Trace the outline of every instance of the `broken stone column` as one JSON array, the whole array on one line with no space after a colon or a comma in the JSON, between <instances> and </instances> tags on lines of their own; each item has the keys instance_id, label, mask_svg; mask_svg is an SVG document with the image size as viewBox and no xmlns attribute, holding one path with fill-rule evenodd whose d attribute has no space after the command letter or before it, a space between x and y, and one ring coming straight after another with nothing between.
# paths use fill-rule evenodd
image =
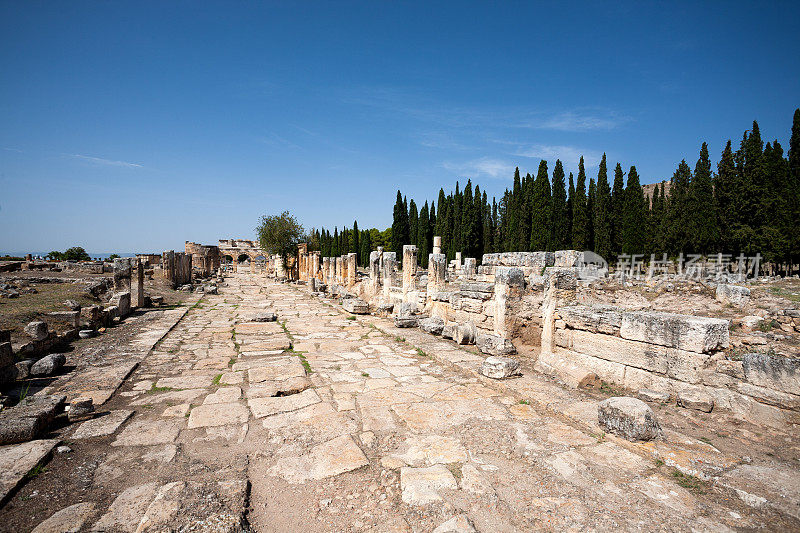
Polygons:
<instances>
[{"instance_id":1,"label":"broken stone column","mask_svg":"<svg viewBox=\"0 0 800 533\"><path fill-rule=\"evenodd\" d=\"M435 253L430 255L429 253L427 295L428 303L430 303L435 293L436 293L443 289L445 285L446 279L447 260L445 255L440 253Z\"/></svg>"},{"instance_id":2,"label":"broken stone column","mask_svg":"<svg viewBox=\"0 0 800 533\"><path fill-rule=\"evenodd\" d=\"M132 267L130 258L115 258L113 264L113 268L114 290L120 292L131 291L131 273Z\"/></svg>"},{"instance_id":3,"label":"broken stone column","mask_svg":"<svg viewBox=\"0 0 800 533\"><path fill-rule=\"evenodd\" d=\"M512 338L509 308L510 304L520 298L524 287L524 274L522 269L514 267L497 267L495 271L495 286L494 293L495 305L494 326L493 330L496 335L505 338Z\"/></svg>"},{"instance_id":4,"label":"broken stone column","mask_svg":"<svg viewBox=\"0 0 800 533\"><path fill-rule=\"evenodd\" d=\"M434 236L433 239L433 248L432 253L435 254L441 254L441 236Z\"/></svg>"},{"instance_id":5,"label":"broken stone column","mask_svg":"<svg viewBox=\"0 0 800 533\"><path fill-rule=\"evenodd\" d=\"M462 266L462 252L456 252L455 255L455 260L456 270L458 271Z\"/></svg>"},{"instance_id":6,"label":"broken stone column","mask_svg":"<svg viewBox=\"0 0 800 533\"><path fill-rule=\"evenodd\" d=\"M340 257L336 257L336 285L343 285L344 267L344 260L342 256L338 256Z\"/></svg>"},{"instance_id":7,"label":"broken stone column","mask_svg":"<svg viewBox=\"0 0 800 533\"><path fill-rule=\"evenodd\" d=\"M321 279L320 268L320 252L315 250L312 254L311 269L311 274L313 278Z\"/></svg>"},{"instance_id":8,"label":"broken stone column","mask_svg":"<svg viewBox=\"0 0 800 533\"><path fill-rule=\"evenodd\" d=\"M276 274L277 279L282 280L286 279L287 275L285 266L282 258L280 255L276 254L274 257L275 262Z\"/></svg>"},{"instance_id":9,"label":"broken stone column","mask_svg":"<svg viewBox=\"0 0 800 533\"><path fill-rule=\"evenodd\" d=\"M464 277L474 278L476 274L477 270L476 258L464 258L463 273Z\"/></svg>"},{"instance_id":10,"label":"broken stone column","mask_svg":"<svg viewBox=\"0 0 800 533\"><path fill-rule=\"evenodd\" d=\"M555 346L555 309L575 300L577 283L575 270L570 268L561 268L549 267L545 269L544 299L542 305L542 316L541 353L552 353Z\"/></svg>"},{"instance_id":11,"label":"broken stone column","mask_svg":"<svg viewBox=\"0 0 800 533\"><path fill-rule=\"evenodd\" d=\"M136 282L133 293L133 300L132 305L136 308L143 308L145 304L144 302L145 298L144 289L144 269L140 259L136 258L135 262L136 266Z\"/></svg>"},{"instance_id":12,"label":"broken stone column","mask_svg":"<svg viewBox=\"0 0 800 533\"><path fill-rule=\"evenodd\" d=\"M323 283L329 283L330 257L322 257L322 279Z\"/></svg>"},{"instance_id":13,"label":"broken stone column","mask_svg":"<svg viewBox=\"0 0 800 533\"><path fill-rule=\"evenodd\" d=\"M346 257L346 283L348 287L352 287L356 284L357 261L357 253L349 253Z\"/></svg>"},{"instance_id":14,"label":"broken stone column","mask_svg":"<svg viewBox=\"0 0 800 533\"><path fill-rule=\"evenodd\" d=\"M370 286L375 293L380 285L380 276L381 272L380 268L381 258L381 250L377 250L370 252L369 265Z\"/></svg>"},{"instance_id":15,"label":"broken stone column","mask_svg":"<svg viewBox=\"0 0 800 533\"><path fill-rule=\"evenodd\" d=\"M414 245L403 245L403 267L402 271L403 275L402 288L403 300L406 301L408 293L414 290L414 277L416 273L417 263L417 247Z\"/></svg>"},{"instance_id":16,"label":"broken stone column","mask_svg":"<svg viewBox=\"0 0 800 533\"><path fill-rule=\"evenodd\" d=\"M382 254L383 262L382 275L383 293L384 297L388 299L390 295L390 289L395 284L396 278L396 252L386 252Z\"/></svg>"}]
</instances>

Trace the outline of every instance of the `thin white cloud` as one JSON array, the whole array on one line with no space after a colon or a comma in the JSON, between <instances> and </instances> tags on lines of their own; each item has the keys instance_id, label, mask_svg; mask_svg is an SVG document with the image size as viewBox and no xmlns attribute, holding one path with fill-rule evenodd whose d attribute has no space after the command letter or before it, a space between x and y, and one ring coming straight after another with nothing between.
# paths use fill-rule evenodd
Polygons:
<instances>
[{"instance_id":1,"label":"thin white cloud","mask_svg":"<svg viewBox=\"0 0 800 533\"><path fill-rule=\"evenodd\" d=\"M107 166L112 166L130 168L144 168L140 164L122 161L112 160L78 154L68 154L70 157L88 162L93 164Z\"/></svg>"},{"instance_id":2,"label":"thin white cloud","mask_svg":"<svg viewBox=\"0 0 800 533\"><path fill-rule=\"evenodd\" d=\"M575 112L564 112L547 119L540 127L543 129L550 129L562 131L576 132L598 130L610 130L615 128L625 121L626 119L614 116L600 116L589 114L583 114Z\"/></svg>"},{"instance_id":3,"label":"thin white cloud","mask_svg":"<svg viewBox=\"0 0 800 533\"><path fill-rule=\"evenodd\" d=\"M23 151L15 148L5 147L3 147L3 150L6 151L18 153L24 153Z\"/></svg>"},{"instance_id":4,"label":"thin white cloud","mask_svg":"<svg viewBox=\"0 0 800 533\"><path fill-rule=\"evenodd\" d=\"M486 157L460 163L446 162L442 163L442 167L452 172L471 178L485 176L492 178L512 178L515 166L507 161Z\"/></svg>"},{"instance_id":5,"label":"thin white cloud","mask_svg":"<svg viewBox=\"0 0 800 533\"><path fill-rule=\"evenodd\" d=\"M602 154L592 150L587 150L572 146L550 145L536 144L520 150L515 155L529 158L542 159L547 160L551 169L556 159L560 159L565 167L569 169L577 169L580 156L584 157L585 167L590 168L599 165Z\"/></svg>"}]
</instances>

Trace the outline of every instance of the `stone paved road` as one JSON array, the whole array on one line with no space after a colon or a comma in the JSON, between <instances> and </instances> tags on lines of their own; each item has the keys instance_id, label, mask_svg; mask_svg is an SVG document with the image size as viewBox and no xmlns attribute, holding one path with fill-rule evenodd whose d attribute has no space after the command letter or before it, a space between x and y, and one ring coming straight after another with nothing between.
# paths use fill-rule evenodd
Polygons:
<instances>
[{"instance_id":1,"label":"stone paved road","mask_svg":"<svg viewBox=\"0 0 800 533\"><path fill-rule=\"evenodd\" d=\"M77 451L65 478L73 492L71 504L40 524L36 531L65 531L80 527L97 531L160 531L183 526L182 531L236 531L245 520L254 531L432 531L501 531L632 530L723 531L738 527L772 527L760 513L746 513L732 502L680 486L664 467L613 438L580 429L566 417L542 407L547 395L563 400L567 394L520 379L516 388L542 400L529 403L511 389L479 378L464 369L483 359L446 341L415 331L397 330L381 318L347 316L334 301L322 301L297 287L239 274L228 279L219 295L207 296L189 312L141 364L110 402L109 414L85 423L67 436ZM256 312L276 311L279 322L251 322Z\"/></svg>"}]
</instances>

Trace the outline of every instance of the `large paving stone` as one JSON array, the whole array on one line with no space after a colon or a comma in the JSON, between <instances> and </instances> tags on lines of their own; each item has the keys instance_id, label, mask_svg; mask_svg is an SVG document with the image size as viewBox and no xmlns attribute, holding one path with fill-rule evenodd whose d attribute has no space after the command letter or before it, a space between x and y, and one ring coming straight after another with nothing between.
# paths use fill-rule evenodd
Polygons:
<instances>
[{"instance_id":1,"label":"large paving stone","mask_svg":"<svg viewBox=\"0 0 800 533\"><path fill-rule=\"evenodd\" d=\"M399 451L391 455L391 457L402 461L407 465L416 467L441 463L452 463L465 462L468 458L466 450L457 439L450 437L435 435L419 436L411 435L406 440Z\"/></svg>"},{"instance_id":2,"label":"large paving stone","mask_svg":"<svg viewBox=\"0 0 800 533\"><path fill-rule=\"evenodd\" d=\"M159 378L156 384L156 387L161 388L166 387L172 389L194 389L207 387L211 386L215 375L210 373L208 374L185 375L170 377Z\"/></svg>"},{"instance_id":3,"label":"large paving stone","mask_svg":"<svg viewBox=\"0 0 800 533\"><path fill-rule=\"evenodd\" d=\"M76 439L84 439L111 435L126 421L133 415L133 411L129 410L117 410L87 421L80 424L71 438Z\"/></svg>"},{"instance_id":4,"label":"large paving stone","mask_svg":"<svg viewBox=\"0 0 800 533\"><path fill-rule=\"evenodd\" d=\"M401 468L400 482L403 502L410 505L425 505L442 500L439 491L445 489L456 490L458 486L454 476L446 466L438 464L428 467L419 468L405 467Z\"/></svg>"},{"instance_id":5,"label":"large paving stone","mask_svg":"<svg viewBox=\"0 0 800 533\"><path fill-rule=\"evenodd\" d=\"M298 456L290 456L281 458L270 470L271 475L279 476L292 483L301 483L311 480L317 480L337 475L360 468L369 464L367 458L349 435L343 435L325 443L315 446L306 454Z\"/></svg>"},{"instance_id":6,"label":"large paving stone","mask_svg":"<svg viewBox=\"0 0 800 533\"><path fill-rule=\"evenodd\" d=\"M171 443L176 439L183 424L180 420L151 420L145 419L143 420L136 420L130 424L125 428L111 445L114 446L142 446Z\"/></svg>"},{"instance_id":7,"label":"large paving stone","mask_svg":"<svg viewBox=\"0 0 800 533\"><path fill-rule=\"evenodd\" d=\"M308 389L300 393L288 396L275 397L253 398L248 400L248 404L253 413L254 417L261 418L278 413L296 410L321 401L315 390Z\"/></svg>"},{"instance_id":8,"label":"large paving stone","mask_svg":"<svg viewBox=\"0 0 800 533\"><path fill-rule=\"evenodd\" d=\"M249 418L249 410L243 405L237 402L232 403L218 403L206 404L195 407L191 410L189 417L188 424L188 429L236 424L244 424Z\"/></svg>"},{"instance_id":9,"label":"large paving stone","mask_svg":"<svg viewBox=\"0 0 800 533\"><path fill-rule=\"evenodd\" d=\"M56 439L48 439L46 440L36 440L28 442L0 447L0 502L4 502L9 495L24 479L27 473L51 453L52 449L60 442Z\"/></svg>"},{"instance_id":10,"label":"large paving stone","mask_svg":"<svg viewBox=\"0 0 800 533\"><path fill-rule=\"evenodd\" d=\"M133 533L138 531L140 521L156 495L158 488L157 483L153 482L128 488L118 495L104 515L92 526L91 531L96 532L116 531L128 533Z\"/></svg>"},{"instance_id":11,"label":"large paving stone","mask_svg":"<svg viewBox=\"0 0 800 533\"><path fill-rule=\"evenodd\" d=\"M432 533L476 533L477 531L468 517L464 514L459 514L444 522L434 529Z\"/></svg>"},{"instance_id":12,"label":"large paving stone","mask_svg":"<svg viewBox=\"0 0 800 533\"><path fill-rule=\"evenodd\" d=\"M292 356L287 356L268 361L265 361L263 365L252 367L248 370L248 379L251 384L269 381L282 381L290 378L306 376L306 372L299 358Z\"/></svg>"},{"instance_id":13,"label":"large paving stone","mask_svg":"<svg viewBox=\"0 0 800 533\"><path fill-rule=\"evenodd\" d=\"M94 503L88 502L84 502L69 506L58 511L42 522L33 529L31 533L78 533L86 522L94 512L95 508Z\"/></svg>"}]
</instances>

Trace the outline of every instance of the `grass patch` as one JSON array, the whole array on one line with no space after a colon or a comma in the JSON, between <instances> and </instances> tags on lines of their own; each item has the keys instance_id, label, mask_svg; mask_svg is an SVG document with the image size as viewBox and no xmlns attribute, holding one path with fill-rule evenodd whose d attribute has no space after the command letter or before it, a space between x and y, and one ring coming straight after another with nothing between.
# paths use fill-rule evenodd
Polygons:
<instances>
[{"instance_id":1,"label":"grass patch","mask_svg":"<svg viewBox=\"0 0 800 533\"><path fill-rule=\"evenodd\" d=\"M360 374L364 377L370 377L368 373L367 372L363 372Z\"/></svg>"},{"instance_id":2,"label":"grass patch","mask_svg":"<svg viewBox=\"0 0 800 533\"><path fill-rule=\"evenodd\" d=\"M700 437L697 439L707 444L711 445L712 443L710 439L706 437Z\"/></svg>"},{"instance_id":3,"label":"grass patch","mask_svg":"<svg viewBox=\"0 0 800 533\"><path fill-rule=\"evenodd\" d=\"M428 355L426 352L419 348L416 348L417 355L421 357L428 357Z\"/></svg>"},{"instance_id":4,"label":"grass patch","mask_svg":"<svg viewBox=\"0 0 800 533\"><path fill-rule=\"evenodd\" d=\"M176 390L175 388L164 386L166 387L157 387L155 381L147 392L149 394L153 394L162 392L166 392Z\"/></svg>"},{"instance_id":5,"label":"grass patch","mask_svg":"<svg viewBox=\"0 0 800 533\"><path fill-rule=\"evenodd\" d=\"M215 376L212 381L212 385L219 385L222 377L222 374L220 373Z\"/></svg>"},{"instance_id":6,"label":"grass patch","mask_svg":"<svg viewBox=\"0 0 800 533\"><path fill-rule=\"evenodd\" d=\"M308 374L315 372L311 368L305 356L306 352L300 351L295 351L292 347L286 352L298 357L300 359L301 363Z\"/></svg>"},{"instance_id":7,"label":"grass patch","mask_svg":"<svg viewBox=\"0 0 800 533\"><path fill-rule=\"evenodd\" d=\"M235 357L231 357L228 362L228 366L231 367L237 362L237 358Z\"/></svg>"},{"instance_id":8,"label":"grass patch","mask_svg":"<svg viewBox=\"0 0 800 533\"><path fill-rule=\"evenodd\" d=\"M664 465L664 461L661 459L655 459L655 461L654 462L656 467L660 467Z\"/></svg>"},{"instance_id":9,"label":"grass patch","mask_svg":"<svg viewBox=\"0 0 800 533\"><path fill-rule=\"evenodd\" d=\"M519 401L519 404L524 405L530 405L530 402L527 400L524 399Z\"/></svg>"},{"instance_id":10,"label":"grass patch","mask_svg":"<svg viewBox=\"0 0 800 533\"><path fill-rule=\"evenodd\" d=\"M346 319L351 321L355 321L356 319L356 317L354 316L347 316Z\"/></svg>"},{"instance_id":11,"label":"grass patch","mask_svg":"<svg viewBox=\"0 0 800 533\"><path fill-rule=\"evenodd\" d=\"M143 408L149 410L154 408L153 404L146 404L142 406Z\"/></svg>"},{"instance_id":12,"label":"grass patch","mask_svg":"<svg viewBox=\"0 0 800 533\"><path fill-rule=\"evenodd\" d=\"M785 288L777 287L773 287L769 289L773 295L781 297L789 300L795 302L800 302L800 295L796 292L791 292Z\"/></svg>"},{"instance_id":13,"label":"grass patch","mask_svg":"<svg viewBox=\"0 0 800 533\"><path fill-rule=\"evenodd\" d=\"M279 322L279 324L290 340L293 341L294 339L293 335L291 334L286 325L286 321L284 320L283 322Z\"/></svg>"},{"instance_id":14,"label":"grass patch","mask_svg":"<svg viewBox=\"0 0 800 533\"><path fill-rule=\"evenodd\" d=\"M32 479L43 473L47 471L47 467L41 462L35 465L32 469L27 472L26 478Z\"/></svg>"},{"instance_id":15,"label":"grass patch","mask_svg":"<svg viewBox=\"0 0 800 533\"><path fill-rule=\"evenodd\" d=\"M691 491L698 494L703 494L705 491L705 484L697 477L685 474L674 468L671 475L678 485Z\"/></svg>"},{"instance_id":16,"label":"grass patch","mask_svg":"<svg viewBox=\"0 0 800 533\"><path fill-rule=\"evenodd\" d=\"M403 337L397 336L393 339L397 342L400 343L405 343L406 341L407 340Z\"/></svg>"}]
</instances>

